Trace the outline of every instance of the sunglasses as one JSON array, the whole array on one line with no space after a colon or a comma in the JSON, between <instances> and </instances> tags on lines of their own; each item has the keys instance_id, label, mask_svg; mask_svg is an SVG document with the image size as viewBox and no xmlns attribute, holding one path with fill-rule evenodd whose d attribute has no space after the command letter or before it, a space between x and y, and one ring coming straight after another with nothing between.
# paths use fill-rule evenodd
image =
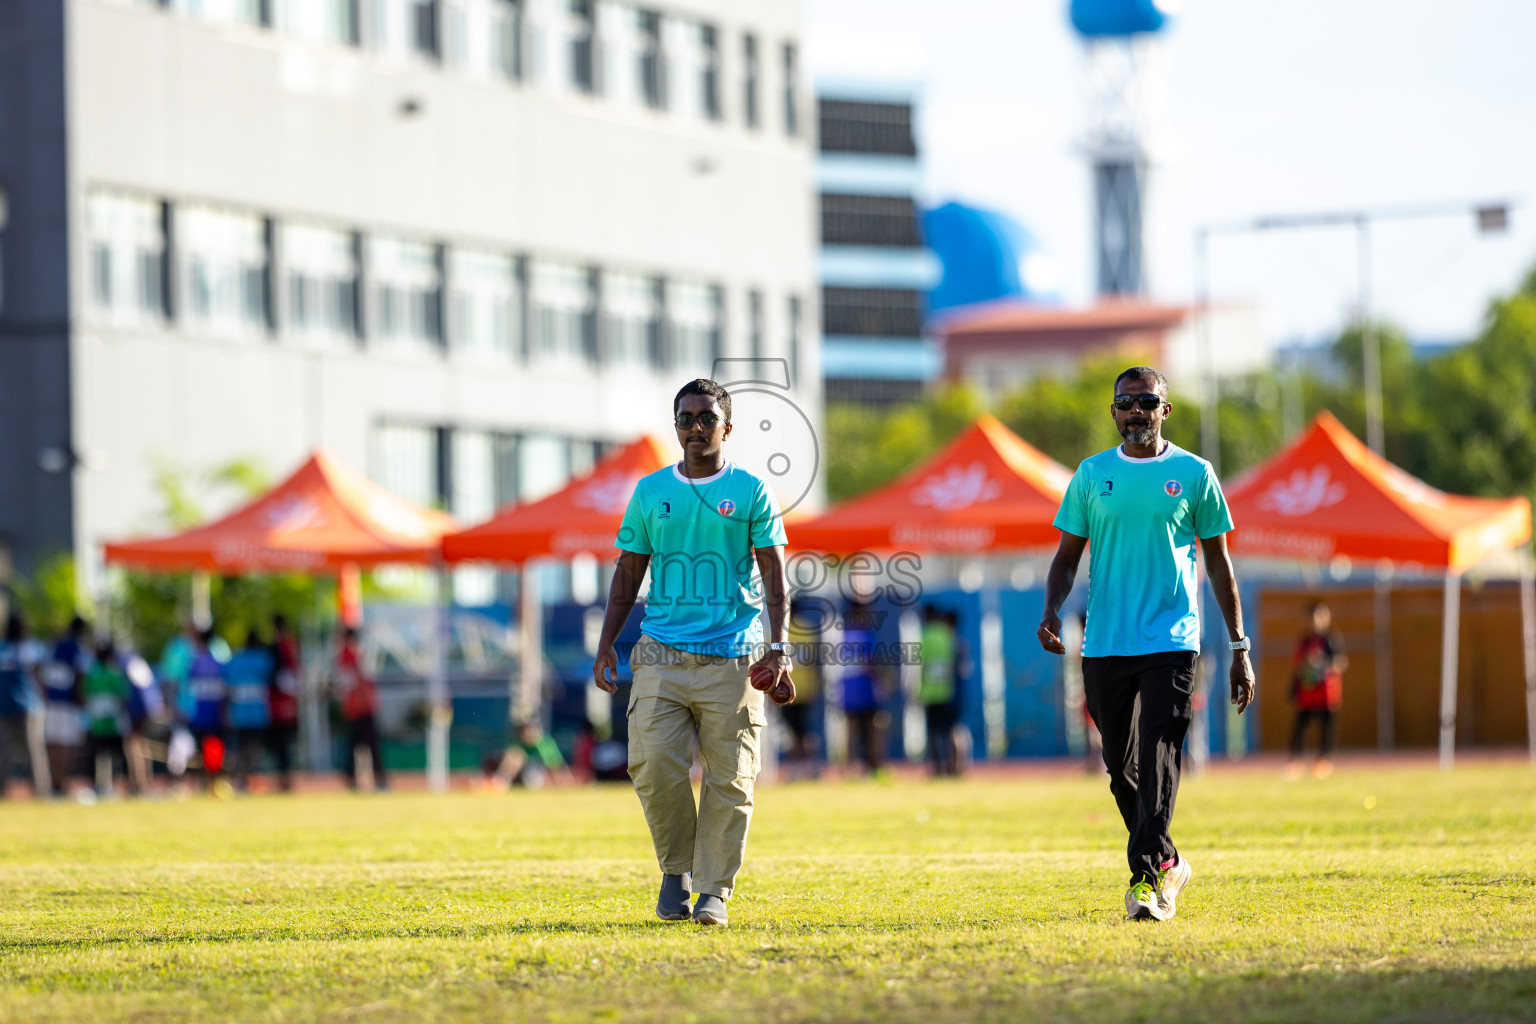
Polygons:
<instances>
[{"instance_id":1,"label":"sunglasses","mask_svg":"<svg viewBox=\"0 0 1536 1024\"><path fill-rule=\"evenodd\" d=\"M690 430L696 423L704 429L713 430L721 421L720 416L710 410L696 414L684 412L676 414L674 421L677 428L681 430Z\"/></svg>"},{"instance_id":2,"label":"sunglasses","mask_svg":"<svg viewBox=\"0 0 1536 1024\"><path fill-rule=\"evenodd\" d=\"M1113 403L1115 410L1124 412L1136 408L1146 412L1151 412L1164 404L1164 399L1156 394L1150 394L1130 395L1123 394L1114 396Z\"/></svg>"}]
</instances>

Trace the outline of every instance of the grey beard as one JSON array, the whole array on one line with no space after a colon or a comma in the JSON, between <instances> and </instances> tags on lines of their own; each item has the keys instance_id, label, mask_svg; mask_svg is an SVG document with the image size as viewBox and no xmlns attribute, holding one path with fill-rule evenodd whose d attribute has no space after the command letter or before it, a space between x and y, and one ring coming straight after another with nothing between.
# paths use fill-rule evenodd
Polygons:
<instances>
[{"instance_id":1,"label":"grey beard","mask_svg":"<svg viewBox=\"0 0 1536 1024\"><path fill-rule=\"evenodd\" d=\"M1155 432L1151 425L1139 427L1123 427L1120 432L1125 440L1134 445L1143 446L1150 445L1154 440Z\"/></svg>"}]
</instances>

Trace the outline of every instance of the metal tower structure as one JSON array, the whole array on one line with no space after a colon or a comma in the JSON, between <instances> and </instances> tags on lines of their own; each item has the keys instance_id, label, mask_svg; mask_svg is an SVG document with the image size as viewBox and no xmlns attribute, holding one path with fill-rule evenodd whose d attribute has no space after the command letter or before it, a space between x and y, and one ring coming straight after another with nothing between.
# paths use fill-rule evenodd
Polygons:
<instances>
[{"instance_id":1,"label":"metal tower structure","mask_svg":"<svg viewBox=\"0 0 1536 1024\"><path fill-rule=\"evenodd\" d=\"M1176 4L1175 0L1070 0L1071 24L1085 42L1085 74L1089 108L1085 147L1091 163L1094 187L1095 235L1097 290L1101 296L1137 296L1146 289L1143 249L1144 198L1149 168L1162 130L1164 102L1158 38Z\"/></svg>"}]
</instances>

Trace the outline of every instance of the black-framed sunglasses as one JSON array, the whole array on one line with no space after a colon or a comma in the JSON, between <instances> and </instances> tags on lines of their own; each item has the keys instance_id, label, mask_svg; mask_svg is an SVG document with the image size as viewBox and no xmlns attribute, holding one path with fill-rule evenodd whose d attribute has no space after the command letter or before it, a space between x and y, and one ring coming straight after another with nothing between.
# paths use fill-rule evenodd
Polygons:
<instances>
[{"instance_id":1,"label":"black-framed sunglasses","mask_svg":"<svg viewBox=\"0 0 1536 1024\"><path fill-rule=\"evenodd\" d=\"M676 413L674 421L677 428L681 430L690 430L696 423L704 429L713 430L721 421L720 416L710 410L696 414L687 412Z\"/></svg>"},{"instance_id":2,"label":"black-framed sunglasses","mask_svg":"<svg viewBox=\"0 0 1536 1024\"><path fill-rule=\"evenodd\" d=\"M1156 394L1145 394L1133 395L1121 394L1114 397L1113 404L1115 409L1122 412L1129 411L1134 407L1146 412L1151 412L1164 404L1164 399Z\"/></svg>"}]
</instances>

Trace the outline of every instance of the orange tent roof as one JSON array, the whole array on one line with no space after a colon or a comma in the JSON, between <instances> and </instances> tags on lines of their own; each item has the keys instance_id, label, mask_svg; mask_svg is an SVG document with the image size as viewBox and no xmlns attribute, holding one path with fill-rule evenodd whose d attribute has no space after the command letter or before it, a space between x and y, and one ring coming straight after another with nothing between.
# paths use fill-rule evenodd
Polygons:
<instances>
[{"instance_id":1,"label":"orange tent roof","mask_svg":"<svg viewBox=\"0 0 1536 1024\"><path fill-rule=\"evenodd\" d=\"M1236 529L1230 544L1235 554L1322 560L1341 555L1360 559L1387 559L1461 571L1531 538L1531 508L1527 498L1475 498L1447 494L1431 487L1372 452L1325 410L1302 437L1271 459L1240 476L1227 490Z\"/></svg>"},{"instance_id":2,"label":"orange tent roof","mask_svg":"<svg viewBox=\"0 0 1536 1024\"><path fill-rule=\"evenodd\" d=\"M450 516L406 501L374 483L321 448L287 479L245 506L223 518L170 537L106 544L106 562L167 571L204 570L218 572L299 572L337 569L346 564L429 562L437 551L439 538L457 525Z\"/></svg>"},{"instance_id":3,"label":"orange tent roof","mask_svg":"<svg viewBox=\"0 0 1536 1024\"><path fill-rule=\"evenodd\" d=\"M970 552L1054 545L1060 536L1052 524L1072 473L1021 439L991 415L982 415L945 449L924 464L875 492L850 500L809 521L795 526L790 545L799 549L839 552L903 549L943 552Z\"/></svg>"},{"instance_id":4,"label":"orange tent roof","mask_svg":"<svg viewBox=\"0 0 1536 1024\"><path fill-rule=\"evenodd\" d=\"M596 465L593 470L555 493L532 503L508 508L486 522L443 538L442 550L446 561L485 560L514 563L545 556L565 557L581 553L604 555L611 554L624 512L639 478L677 462L672 450L655 437L640 438Z\"/></svg>"}]
</instances>

